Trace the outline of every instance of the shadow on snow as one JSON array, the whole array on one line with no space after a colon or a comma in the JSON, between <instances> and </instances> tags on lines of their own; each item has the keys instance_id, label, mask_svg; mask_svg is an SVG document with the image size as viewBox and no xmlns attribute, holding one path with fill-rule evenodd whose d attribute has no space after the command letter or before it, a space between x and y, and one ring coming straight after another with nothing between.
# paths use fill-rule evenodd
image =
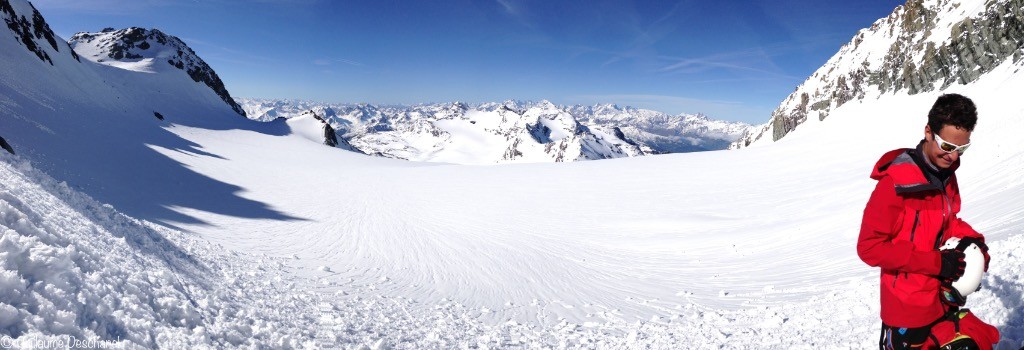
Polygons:
<instances>
[{"instance_id":1,"label":"shadow on snow","mask_svg":"<svg viewBox=\"0 0 1024 350\"><path fill-rule=\"evenodd\" d=\"M224 158L168 130L180 125L212 130L242 130L277 136L289 134L289 127L282 121L263 123L252 121L231 112L211 111L210 116L182 115L164 111L168 120L158 121L151 113L141 113L137 116L111 115L111 111L100 106L74 106L63 108L39 104L23 105L13 116L0 118L0 127L10 143L19 149L19 154L31 160L35 166L55 178L103 203L108 203L130 216L175 228L174 223L209 225L209 223L174 209L183 208L242 218L294 221L305 220L274 209L268 204L239 196L245 189L201 174L157 151L156 147L198 157ZM0 84L0 93L10 96L20 93ZM33 116L30 120L22 115Z\"/></svg>"}]
</instances>

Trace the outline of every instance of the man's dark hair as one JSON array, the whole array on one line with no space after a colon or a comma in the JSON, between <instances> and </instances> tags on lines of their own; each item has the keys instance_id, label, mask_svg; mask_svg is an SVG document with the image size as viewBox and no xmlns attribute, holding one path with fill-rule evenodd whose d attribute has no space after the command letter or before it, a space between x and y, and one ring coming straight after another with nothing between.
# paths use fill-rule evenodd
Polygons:
<instances>
[{"instance_id":1,"label":"man's dark hair","mask_svg":"<svg viewBox=\"0 0 1024 350\"><path fill-rule=\"evenodd\" d=\"M928 114L928 124L933 133L938 133L944 125L951 125L969 131L973 131L977 121L977 113L975 105L972 100L964 96L957 94L944 94L936 100Z\"/></svg>"}]
</instances>

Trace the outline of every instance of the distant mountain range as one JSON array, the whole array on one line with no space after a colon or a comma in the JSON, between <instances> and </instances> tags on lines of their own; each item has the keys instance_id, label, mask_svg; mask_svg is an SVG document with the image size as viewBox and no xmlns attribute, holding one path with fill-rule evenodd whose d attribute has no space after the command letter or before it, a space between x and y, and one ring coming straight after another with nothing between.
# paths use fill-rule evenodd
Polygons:
<instances>
[{"instance_id":1,"label":"distant mountain range","mask_svg":"<svg viewBox=\"0 0 1024 350\"><path fill-rule=\"evenodd\" d=\"M534 102L508 101L501 103L468 104L459 102L410 106L382 106L366 104L331 104L297 100L251 99L237 98L238 102L251 119L265 121L279 119L317 119L336 133L336 140L331 141L327 131L318 141L371 155L411 160L477 164L524 162L558 162L615 158L667 153L690 152L723 149L751 128L749 124L714 120L702 115L670 115L655 111L607 104L591 106L559 106L547 101Z\"/></svg>"}]
</instances>

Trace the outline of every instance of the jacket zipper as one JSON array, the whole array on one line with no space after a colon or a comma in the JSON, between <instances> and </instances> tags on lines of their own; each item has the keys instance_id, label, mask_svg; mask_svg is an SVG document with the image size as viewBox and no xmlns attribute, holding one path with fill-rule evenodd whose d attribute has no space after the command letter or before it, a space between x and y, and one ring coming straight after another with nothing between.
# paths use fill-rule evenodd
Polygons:
<instances>
[{"instance_id":1,"label":"jacket zipper","mask_svg":"<svg viewBox=\"0 0 1024 350\"><path fill-rule=\"evenodd\" d=\"M920 210L916 210L915 213L915 217L912 228L910 236L910 241L913 242L915 236L917 225L918 227Z\"/></svg>"},{"instance_id":2,"label":"jacket zipper","mask_svg":"<svg viewBox=\"0 0 1024 350\"><path fill-rule=\"evenodd\" d=\"M941 226L935 241L934 246L934 250L939 250L942 243L943 232L947 222L947 212L951 210L948 197L945 191L943 191L943 195L942 197L944 206L943 207L943 214Z\"/></svg>"},{"instance_id":3,"label":"jacket zipper","mask_svg":"<svg viewBox=\"0 0 1024 350\"><path fill-rule=\"evenodd\" d=\"M918 225L919 221L920 210L916 210L915 213L915 218L913 223L911 232L910 237L910 241L913 242L915 237L916 229ZM909 278L907 272L904 272L904 276L905 278ZM895 285L895 280L894 282L894 287Z\"/></svg>"}]
</instances>

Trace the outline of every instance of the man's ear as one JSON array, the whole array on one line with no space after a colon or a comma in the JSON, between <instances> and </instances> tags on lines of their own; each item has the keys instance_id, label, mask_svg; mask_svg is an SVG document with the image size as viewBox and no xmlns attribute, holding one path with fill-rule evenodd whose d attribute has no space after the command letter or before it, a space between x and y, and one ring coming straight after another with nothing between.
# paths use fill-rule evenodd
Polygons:
<instances>
[{"instance_id":1,"label":"man's ear","mask_svg":"<svg viewBox=\"0 0 1024 350\"><path fill-rule=\"evenodd\" d=\"M929 125L926 124L925 129L925 137L927 140L927 136L932 133L932 131Z\"/></svg>"}]
</instances>

